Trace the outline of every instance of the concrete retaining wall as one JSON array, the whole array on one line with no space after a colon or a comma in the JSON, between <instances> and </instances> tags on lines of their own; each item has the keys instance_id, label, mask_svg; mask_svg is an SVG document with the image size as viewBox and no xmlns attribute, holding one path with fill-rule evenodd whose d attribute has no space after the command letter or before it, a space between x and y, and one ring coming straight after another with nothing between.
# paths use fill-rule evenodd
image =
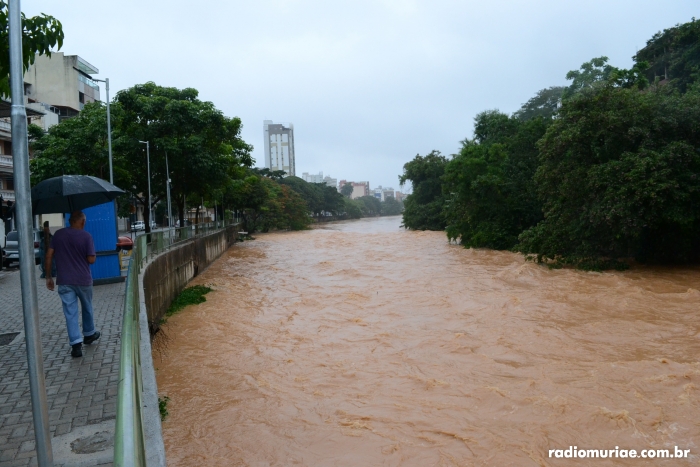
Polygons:
<instances>
[{"instance_id":1,"label":"concrete retaining wall","mask_svg":"<svg viewBox=\"0 0 700 467\"><path fill-rule=\"evenodd\" d=\"M237 241L237 226L232 226L220 232L196 239L162 254L149 263L143 275L143 295L146 305L149 328L152 334L158 330L160 323L172 301L184 288L189 281L203 271L225 251Z\"/></svg>"}]
</instances>

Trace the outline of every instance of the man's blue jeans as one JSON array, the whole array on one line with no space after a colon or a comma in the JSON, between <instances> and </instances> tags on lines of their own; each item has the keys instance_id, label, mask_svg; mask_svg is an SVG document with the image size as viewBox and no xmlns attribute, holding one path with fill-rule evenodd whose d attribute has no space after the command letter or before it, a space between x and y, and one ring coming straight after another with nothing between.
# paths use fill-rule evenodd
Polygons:
<instances>
[{"instance_id":1,"label":"man's blue jeans","mask_svg":"<svg viewBox=\"0 0 700 467\"><path fill-rule=\"evenodd\" d=\"M88 286L58 285L58 293L62 301L70 343L72 345L83 342L83 336L87 337L95 334L95 329L93 317L92 297L93 293L93 286ZM82 324L83 332L81 336L78 318L78 301L80 301L82 312Z\"/></svg>"}]
</instances>

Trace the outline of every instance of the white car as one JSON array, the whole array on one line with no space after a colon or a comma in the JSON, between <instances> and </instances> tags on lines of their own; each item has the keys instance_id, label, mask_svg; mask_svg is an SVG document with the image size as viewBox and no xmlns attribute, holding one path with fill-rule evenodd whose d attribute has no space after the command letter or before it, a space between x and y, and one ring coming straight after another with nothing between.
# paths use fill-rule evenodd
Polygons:
<instances>
[{"instance_id":1,"label":"white car","mask_svg":"<svg viewBox=\"0 0 700 467\"><path fill-rule=\"evenodd\" d=\"M145 230L145 222L143 221L137 221L133 223L132 222L131 229L132 231Z\"/></svg>"}]
</instances>

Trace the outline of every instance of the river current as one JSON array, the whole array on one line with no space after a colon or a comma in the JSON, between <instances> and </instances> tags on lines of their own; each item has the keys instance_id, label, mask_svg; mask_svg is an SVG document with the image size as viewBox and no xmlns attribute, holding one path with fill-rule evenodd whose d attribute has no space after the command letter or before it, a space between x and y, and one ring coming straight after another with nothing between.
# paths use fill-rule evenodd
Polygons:
<instances>
[{"instance_id":1,"label":"river current","mask_svg":"<svg viewBox=\"0 0 700 467\"><path fill-rule=\"evenodd\" d=\"M167 321L164 342L154 354L159 393L169 397L168 417L162 426L169 466L519 466L700 465L700 267L637 267L625 272L586 272L537 266L515 253L468 249L448 243L444 233L401 230L399 216L327 224L309 231L261 234L253 241L237 244L191 283L212 286L205 303L188 307ZM572 446L582 449L690 449L686 459L550 459L548 451Z\"/></svg>"}]
</instances>

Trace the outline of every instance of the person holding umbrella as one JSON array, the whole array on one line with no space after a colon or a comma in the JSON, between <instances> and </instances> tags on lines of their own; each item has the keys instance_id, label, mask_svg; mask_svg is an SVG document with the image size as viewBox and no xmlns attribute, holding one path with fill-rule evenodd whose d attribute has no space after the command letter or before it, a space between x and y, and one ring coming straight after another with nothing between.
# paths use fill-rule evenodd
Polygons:
<instances>
[{"instance_id":1,"label":"person holding umbrella","mask_svg":"<svg viewBox=\"0 0 700 467\"><path fill-rule=\"evenodd\" d=\"M84 230L86 219L85 214L81 211L74 211L69 218L70 227L61 229L56 232L51 240L50 246L46 254L45 271L51 271L53 258L55 254L56 262L58 292L62 302L71 349L71 356L75 358L82 357L82 344L90 345L100 338L100 332L95 329L92 303L93 287L93 282L90 265L95 263L96 255L92 236ZM49 290L53 291L55 287L53 279L49 274L46 278L46 285ZM82 310L82 335L80 331L78 315L78 301Z\"/></svg>"}]
</instances>

